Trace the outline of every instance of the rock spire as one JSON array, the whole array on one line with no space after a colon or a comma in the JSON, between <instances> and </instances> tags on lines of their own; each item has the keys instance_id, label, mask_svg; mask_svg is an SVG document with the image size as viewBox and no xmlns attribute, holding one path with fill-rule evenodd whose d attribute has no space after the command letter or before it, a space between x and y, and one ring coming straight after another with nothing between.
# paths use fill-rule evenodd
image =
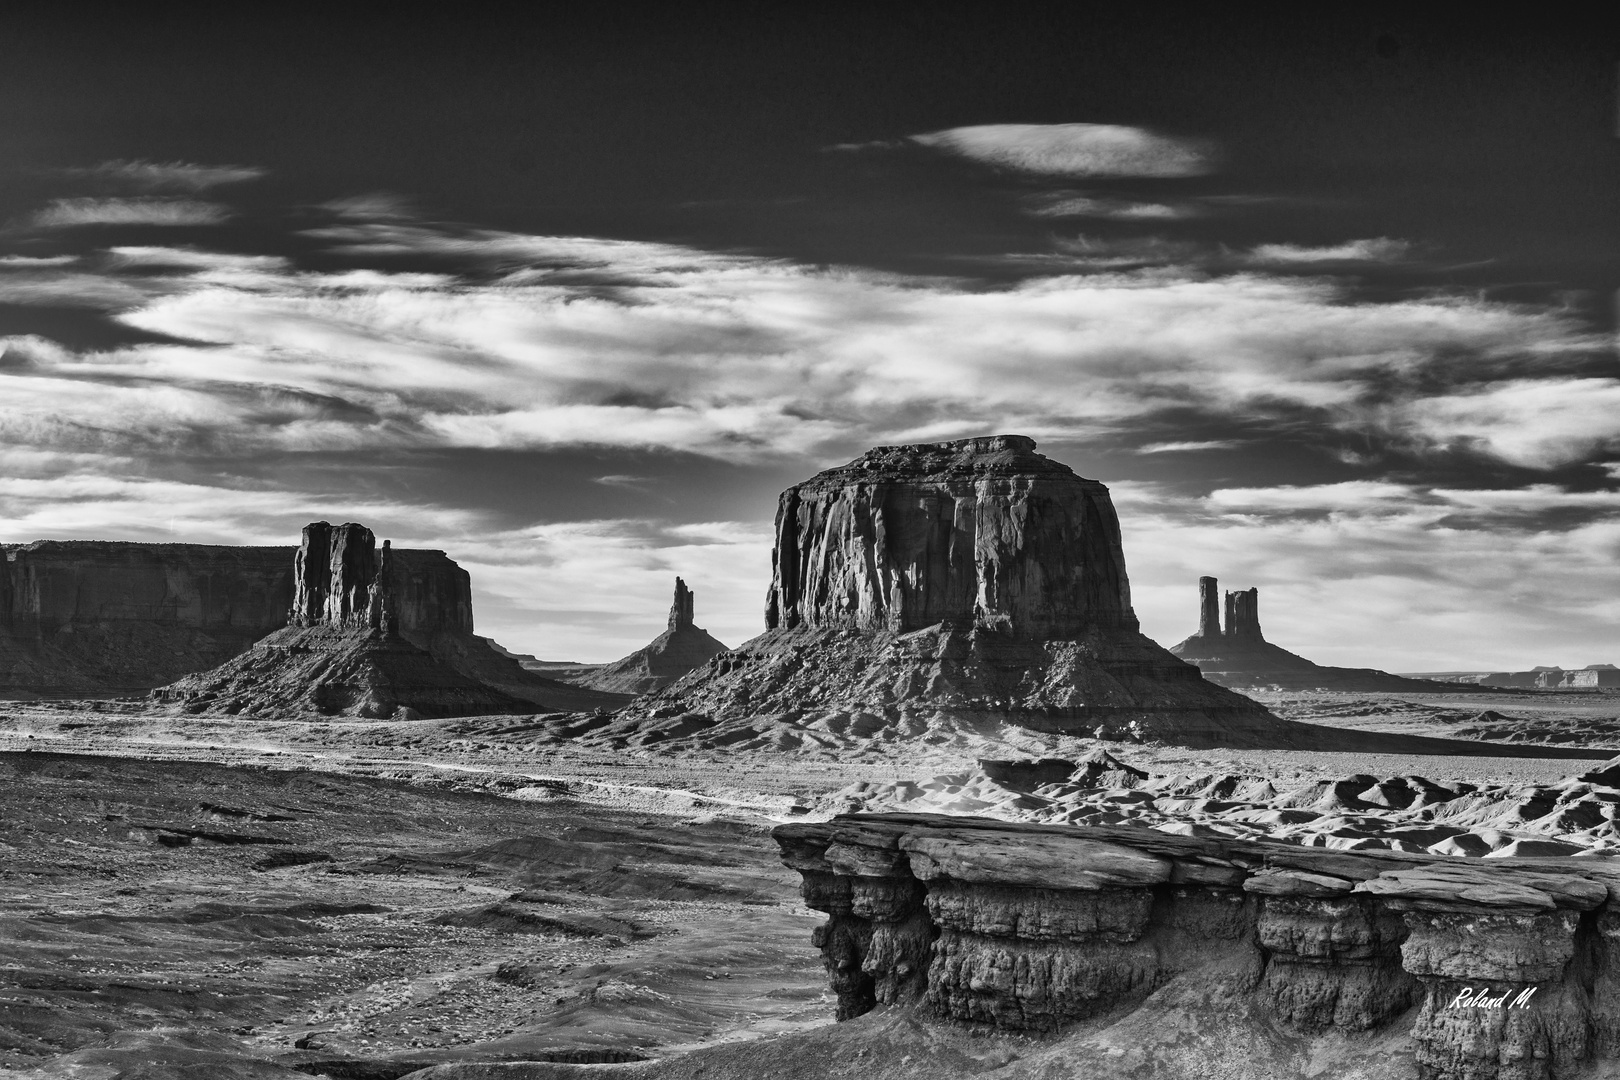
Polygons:
<instances>
[{"instance_id":1,"label":"rock spire","mask_svg":"<svg viewBox=\"0 0 1620 1080\"><path fill-rule=\"evenodd\" d=\"M294 563L295 596L288 623L300 627L323 626L348 629L375 629L394 636L398 630L397 601L394 592L394 562L390 542L385 540L381 559L377 554L374 533L363 525L349 522L335 527L323 520L304 527Z\"/></svg>"},{"instance_id":2,"label":"rock spire","mask_svg":"<svg viewBox=\"0 0 1620 1080\"><path fill-rule=\"evenodd\" d=\"M668 618L667 630L676 631L694 626L694 604L695 594L689 589L681 578L677 576L675 583L674 598Z\"/></svg>"}]
</instances>

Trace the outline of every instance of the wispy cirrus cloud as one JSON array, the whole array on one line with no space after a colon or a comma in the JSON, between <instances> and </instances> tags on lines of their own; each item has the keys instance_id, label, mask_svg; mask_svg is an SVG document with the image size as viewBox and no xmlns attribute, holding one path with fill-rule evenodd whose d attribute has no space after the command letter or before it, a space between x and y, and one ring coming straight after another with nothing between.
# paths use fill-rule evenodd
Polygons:
<instances>
[{"instance_id":1,"label":"wispy cirrus cloud","mask_svg":"<svg viewBox=\"0 0 1620 1080\"><path fill-rule=\"evenodd\" d=\"M1385 237L1352 240L1337 244L1314 247L1279 243L1258 245L1248 254L1249 261L1260 264L1313 264L1343 262L1396 262L1406 257L1413 246L1407 241Z\"/></svg>"},{"instance_id":2,"label":"wispy cirrus cloud","mask_svg":"<svg viewBox=\"0 0 1620 1080\"><path fill-rule=\"evenodd\" d=\"M1135 454L1183 453L1230 449L1241 444L1233 440L1206 440L1202 441L1179 441L1152 443L1136 448Z\"/></svg>"},{"instance_id":3,"label":"wispy cirrus cloud","mask_svg":"<svg viewBox=\"0 0 1620 1080\"><path fill-rule=\"evenodd\" d=\"M29 217L29 224L39 228L65 228L98 225L204 226L222 224L233 216L231 210L222 204L194 200L151 197L121 198L78 197L55 200Z\"/></svg>"},{"instance_id":4,"label":"wispy cirrus cloud","mask_svg":"<svg viewBox=\"0 0 1620 1080\"><path fill-rule=\"evenodd\" d=\"M255 166L233 165L208 165L176 161L163 163L143 160L110 160L93 166L65 168L57 171L62 175L76 179L97 181L142 191L181 191L199 193L221 185L242 183L262 179L268 170Z\"/></svg>"},{"instance_id":5,"label":"wispy cirrus cloud","mask_svg":"<svg viewBox=\"0 0 1620 1080\"><path fill-rule=\"evenodd\" d=\"M1190 269L1052 276L993 291L950 279L904 277L651 244L375 223L320 231L344 251L445 258L445 271L302 273L277 260L168 248L120 248L111 253L103 300L131 327L204 345L155 345L41 360L14 391L6 422L53 411L53 392L93 415L96 439L157 438L164 430L231 444L317 448L374 445L523 448L599 445L677 450L738 461L764 455L833 455L858 445L1012 429L1071 439L1118 434L1165 410L1297 425L1398 439L1415 450L1460 448L1539 468L1579 459L1620 439L1620 424L1601 407L1620 380L1594 379L1577 386L1554 372L1524 381L1548 395L1531 413L1489 387L1541 359L1596 347L1570 313L1445 296L1362 304L1331 282L1250 274L1209 277ZM1573 431L1550 420L1565 400L1583 418ZM1460 354L1473 357L1467 384L1450 388ZM120 275L119 266L172 268L169 275ZM103 396L93 403L78 396L90 384ZM31 287L63 289L39 274Z\"/></svg>"},{"instance_id":6,"label":"wispy cirrus cloud","mask_svg":"<svg viewBox=\"0 0 1620 1080\"><path fill-rule=\"evenodd\" d=\"M400 221L414 219L417 215L413 201L402 195L379 191L333 199L319 205L341 219L356 221Z\"/></svg>"},{"instance_id":7,"label":"wispy cirrus cloud","mask_svg":"<svg viewBox=\"0 0 1620 1080\"><path fill-rule=\"evenodd\" d=\"M1191 203L1177 203L1149 202L1107 197L1081 195L1070 192L1058 192L1027 199L1028 212L1034 216L1049 218L1087 217L1123 221L1155 222L1192 219L1203 215L1203 209Z\"/></svg>"},{"instance_id":8,"label":"wispy cirrus cloud","mask_svg":"<svg viewBox=\"0 0 1620 1080\"><path fill-rule=\"evenodd\" d=\"M909 136L911 142L987 165L1040 175L1074 177L1182 177L1202 175L1214 170L1216 154L1213 141L1169 136L1134 127L1108 124L1068 123L1064 124L993 124L968 126Z\"/></svg>"}]
</instances>

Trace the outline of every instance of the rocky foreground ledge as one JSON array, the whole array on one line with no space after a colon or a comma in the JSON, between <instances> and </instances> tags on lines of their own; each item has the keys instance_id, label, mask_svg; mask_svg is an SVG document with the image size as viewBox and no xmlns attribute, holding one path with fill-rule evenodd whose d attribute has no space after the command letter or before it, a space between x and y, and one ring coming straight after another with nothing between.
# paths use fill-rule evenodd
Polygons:
<instances>
[{"instance_id":1,"label":"rocky foreground ledge","mask_svg":"<svg viewBox=\"0 0 1620 1080\"><path fill-rule=\"evenodd\" d=\"M1146 828L1049 826L937 815L873 814L778 826L774 833L785 863L802 874L804 902L830 916L816 933L843 1020L883 1005L916 1006L948 1021L1013 1030L1056 1031L1159 995L1194 990L1218 1007L1303 1036L1383 1032L1393 1038L1417 1075L1432 1080L1536 1080L1620 1068L1620 864L1604 858L1498 859L1486 864L1398 851L1344 852L1278 843L1177 836Z\"/></svg>"}]
</instances>

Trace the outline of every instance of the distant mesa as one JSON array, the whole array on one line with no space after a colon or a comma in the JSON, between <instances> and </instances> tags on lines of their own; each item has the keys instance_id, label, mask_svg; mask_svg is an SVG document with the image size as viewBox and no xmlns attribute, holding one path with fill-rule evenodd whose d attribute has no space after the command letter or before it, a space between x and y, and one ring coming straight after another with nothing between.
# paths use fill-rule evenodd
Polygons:
<instances>
[{"instance_id":1,"label":"distant mesa","mask_svg":"<svg viewBox=\"0 0 1620 1080\"><path fill-rule=\"evenodd\" d=\"M629 694L643 694L663 688L727 650L726 646L694 623L694 594L678 576L666 630L644 647L613 663L587 669L576 677L563 676L576 685L602 691Z\"/></svg>"},{"instance_id":2,"label":"distant mesa","mask_svg":"<svg viewBox=\"0 0 1620 1080\"><path fill-rule=\"evenodd\" d=\"M1216 577L1200 577L1199 631L1171 648L1170 652L1199 668L1204 678L1224 686L1240 688L1320 689L1354 691L1456 692L1458 686L1400 676L1378 670L1322 666L1265 640L1260 626L1258 588L1226 592L1222 598Z\"/></svg>"},{"instance_id":3,"label":"distant mesa","mask_svg":"<svg viewBox=\"0 0 1620 1080\"><path fill-rule=\"evenodd\" d=\"M1503 687L1545 689L1595 689L1620 686L1620 669L1611 664L1593 664L1580 669L1566 669L1555 666L1538 665L1527 671L1507 672L1451 672L1435 673L1424 676L1443 681L1477 685L1483 687Z\"/></svg>"},{"instance_id":4,"label":"distant mesa","mask_svg":"<svg viewBox=\"0 0 1620 1080\"><path fill-rule=\"evenodd\" d=\"M310 567L306 548L47 540L5 547L0 571L0 698L18 699L137 695L231 660L277 629L326 620L328 603L339 624L370 616L371 596L319 593L318 576L331 573L330 565ZM392 632L463 676L531 703L537 711L570 711L618 708L629 698L571 686L524 669L485 638L474 635L470 577L442 551L388 547L394 606L389 613ZM360 550L346 551L338 558L353 578Z\"/></svg>"}]
</instances>

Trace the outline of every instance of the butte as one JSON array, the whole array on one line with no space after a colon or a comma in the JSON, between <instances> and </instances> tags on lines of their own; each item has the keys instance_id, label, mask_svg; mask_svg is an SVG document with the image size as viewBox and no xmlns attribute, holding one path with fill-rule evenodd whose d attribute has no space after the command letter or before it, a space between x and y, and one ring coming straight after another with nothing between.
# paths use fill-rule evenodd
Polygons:
<instances>
[{"instance_id":1,"label":"butte","mask_svg":"<svg viewBox=\"0 0 1620 1080\"><path fill-rule=\"evenodd\" d=\"M151 691L154 702L180 705L187 713L216 712L268 717L343 716L372 719L405 719L537 712L534 696L547 693L573 707L615 707L628 699L559 684L522 670L517 663L489 651L466 674L453 664L476 654L458 641L471 636L470 601L455 603L424 591L421 581L402 571L387 540L379 552L372 531L354 522L333 526L323 521L306 526L293 565L294 595L287 623L227 662ZM465 634L441 634L428 641L433 651L408 641L400 632L401 617L419 606L453 607L463 618ZM415 611L416 623L429 621Z\"/></svg>"},{"instance_id":2,"label":"butte","mask_svg":"<svg viewBox=\"0 0 1620 1080\"><path fill-rule=\"evenodd\" d=\"M586 674L570 680L574 685L611 693L642 694L663 688L726 650L727 646L695 624L695 595L678 576L666 630L642 648L612 663L589 670Z\"/></svg>"},{"instance_id":3,"label":"butte","mask_svg":"<svg viewBox=\"0 0 1620 1080\"><path fill-rule=\"evenodd\" d=\"M945 443L881 447L788 489L780 497L764 633L632 705L614 727L636 723L647 735L667 726L671 737L698 736L708 725L792 728L813 742L817 734L916 737L947 728L991 728L1004 723L1080 736L1203 745L1277 745L1287 725L1254 701L1213 683L1141 633L1132 605L1118 520L1106 486L1040 454L1027 436L1005 435ZM786 749L802 736L788 732L777 740Z\"/></svg>"}]
</instances>

